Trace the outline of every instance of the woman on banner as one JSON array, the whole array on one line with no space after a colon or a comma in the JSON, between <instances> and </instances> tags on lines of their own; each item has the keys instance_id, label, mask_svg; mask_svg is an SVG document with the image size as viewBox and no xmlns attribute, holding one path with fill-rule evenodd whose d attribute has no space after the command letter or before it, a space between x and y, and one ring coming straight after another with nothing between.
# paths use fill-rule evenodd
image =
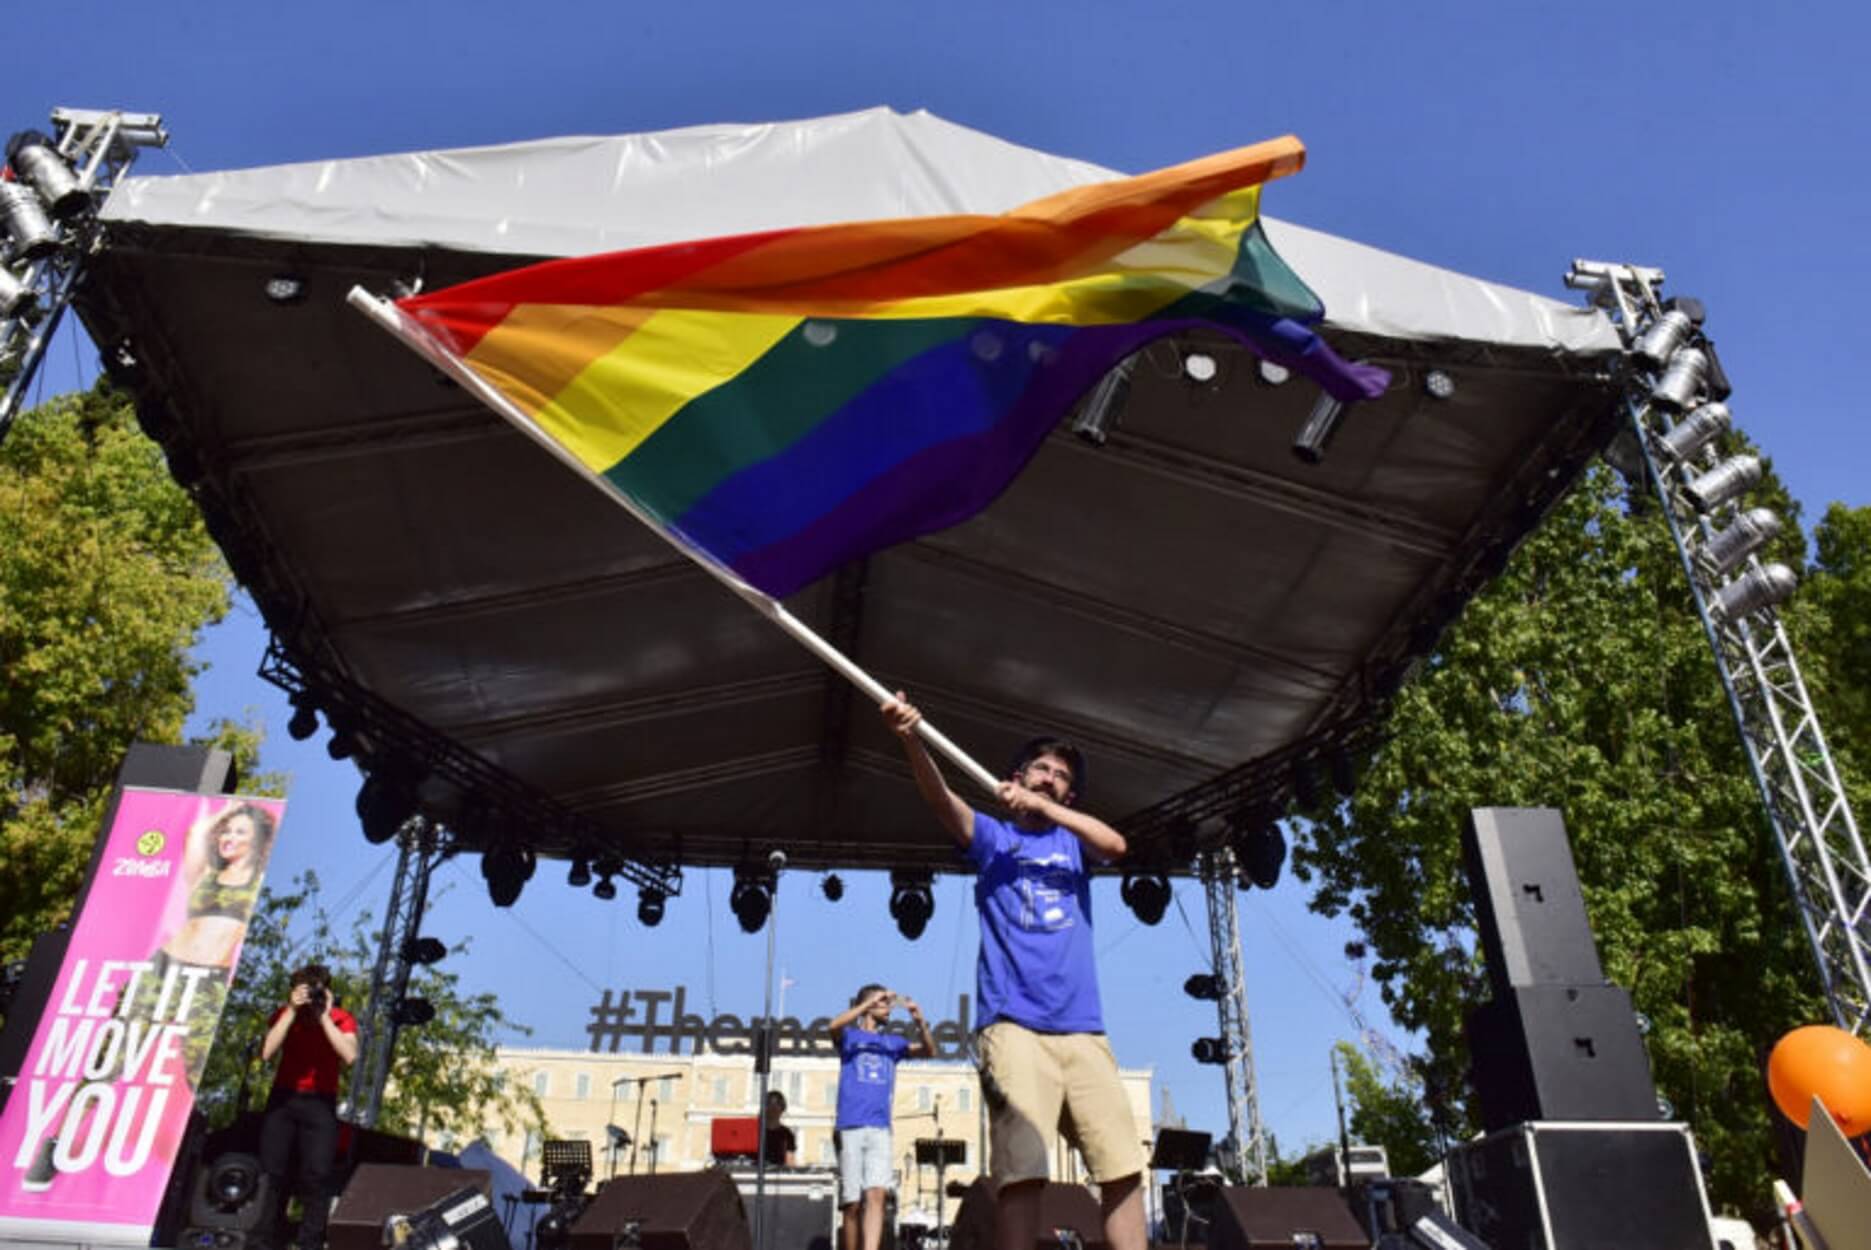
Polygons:
<instances>
[{"instance_id":1,"label":"woman on banner","mask_svg":"<svg viewBox=\"0 0 1871 1250\"><path fill-rule=\"evenodd\" d=\"M176 980L191 970L203 970L187 1010L188 1037L184 1050L185 1075L191 1090L199 1085L232 975L262 883L275 834L274 816L257 804L239 803L194 823L185 845L180 875L187 892L185 919L152 957L152 965L117 1005L117 1015L128 1018L153 1018L166 994L174 999Z\"/></svg>"}]
</instances>

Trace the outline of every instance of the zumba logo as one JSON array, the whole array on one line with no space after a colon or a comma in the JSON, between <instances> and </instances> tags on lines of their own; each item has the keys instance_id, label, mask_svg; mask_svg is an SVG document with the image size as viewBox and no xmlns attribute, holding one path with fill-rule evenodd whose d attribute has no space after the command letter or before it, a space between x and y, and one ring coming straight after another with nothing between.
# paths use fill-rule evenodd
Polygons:
<instances>
[{"instance_id":1,"label":"zumba logo","mask_svg":"<svg viewBox=\"0 0 1871 1250\"><path fill-rule=\"evenodd\" d=\"M152 829L145 832L138 837L135 843L136 850L142 855L148 857L158 855L166 845L166 836L160 830Z\"/></svg>"}]
</instances>

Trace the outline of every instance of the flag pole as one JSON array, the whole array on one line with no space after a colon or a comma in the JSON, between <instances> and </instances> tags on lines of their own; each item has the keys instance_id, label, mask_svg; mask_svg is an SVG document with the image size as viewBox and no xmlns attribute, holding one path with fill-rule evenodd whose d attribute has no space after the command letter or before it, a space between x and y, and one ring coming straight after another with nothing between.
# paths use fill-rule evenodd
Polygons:
<instances>
[{"instance_id":1,"label":"flag pole","mask_svg":"<svg viewBox=\"0 0 1871 1250\"><path fill-rule=\"evenodd\" d=\"M691 560L881 706L895 694L769 596L702 551L684 543L627 496L619 492L538 427L528 415L392 303L356 285L347 295L347 302L467 390L473 396L606 495L684 556ZM1000 780L924 719L918 722L916 733L990 795L996 794Z\"/></svg>"}]
</instances>

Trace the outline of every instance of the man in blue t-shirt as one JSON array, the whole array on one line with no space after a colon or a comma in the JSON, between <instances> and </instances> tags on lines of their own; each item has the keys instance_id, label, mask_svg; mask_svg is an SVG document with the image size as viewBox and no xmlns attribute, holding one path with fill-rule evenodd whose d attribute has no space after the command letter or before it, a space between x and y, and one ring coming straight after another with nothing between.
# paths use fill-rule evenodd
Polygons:
<instances>
[{"instance_id":1,"label":"man in blue t-shirt","mask_svg":"<svg viewBox=\"0 0 1871 1250\"><path fill-rule=\"evenodd\" d=\"M889 728L898 735L921 797L974 864L981 937L977 969L981 1079L990 1112L991 1175L998 1184L997 1244L1004 1249L1033 1246L1039 1231L1040 1197L1062 1122L1098 1187L1110 1250L1146 1250L1141 1180L1145 1161L1139 1132L1104 1032L1093 954L1090 899L1090 868L1122 857L1128 848L1121 833L1073 806L1083 788L1084 766L1080 751L1060 739L1029 742L998 794L1006 817L976 811L952 793L915 731L921 715L900 692L880 709Z\"/></svg>"},{"instance_id":2,"label":"man in blue t-shirt","mask_svg":"<svg viewBox=\"0 0 1871 1250\"><path fill-rule=\"evenodd\" d=\"M829 1029L838 1048L841 1062L836 1120L843 1250L878 1250L881 1243L886 1196L892 1180L894 1158L891 1133L895 1073L898 1062L905 1058L929 1058L935 1054L933 1038L917 1003L878 984L869 984L855 995L848 1010L829 1021ZM920 1035L916 1041L883 1030L897 1001L906 1008Z\"/></svg>"}]
</instances>

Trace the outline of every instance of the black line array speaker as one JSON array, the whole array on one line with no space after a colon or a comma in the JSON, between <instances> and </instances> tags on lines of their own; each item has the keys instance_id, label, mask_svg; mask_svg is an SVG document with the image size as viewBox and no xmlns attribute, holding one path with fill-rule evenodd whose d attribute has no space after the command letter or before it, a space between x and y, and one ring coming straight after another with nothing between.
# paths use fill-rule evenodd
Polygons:
<instances>
[{"instance_id":1,"label":"black line array speaker","mask_svg":"<svg viewBox=\"0 0 1871 1250\"><path fill-rule=\"evenodd\" d=\"M1228 1186L1215 1206L1214 1221L1208 1236L1209 1250L1358 1250L1369 1250L1373 1240L1337 1189L1320 1187L1283 1187L1263 1188Z\"/></svg>"},{"instance_id":2,"label":"black line array speaker","mask_svg":"<svg viewBox=\"0 0 1871 1250\"><path fill-rule=\"evenodd\" d=\"M415 1216L470 1187L492 1202L491 1174L485 1170L365 1163L358 1165L330 1217L326 1237L327 1250L380 1250L384 1243L384 1224L392 1215Z\"/></svg>"},{"instance_id":3,"label":"black line array speaker","mask_svg":"<svg viewBox=\"0 0 1871 1250\"><path fill-rule=\"evenodd\" d=\"M1464 829L1462 842L1487 968L1496 998L1504 998L1511 987L1548 984L1595 985L1604 981L1562 818L1558 810L1546 808L1473 808Z\"/></svg>"},{"instance_id":4,"label":"black line array speaker","mask_svg":"<svg viewBox=\"0 0 1871 1250\"><path fill-rule=\"evenodd\" d=\"M623 1177L607 1181L570 1231L569 1250L614 1250L627 1245L641 1246L641 1250L751 1250L751 1236L741 1198L731 1177L721 1170Z\"/></svg>"},{"instance_id":5,"label":"black line array speaker","mask_svg":"<svg viewBox=\"0 0 1871 1250\"><path fill-rule=\"evenodd\" d=\"M1108 1250L1099 1202L1086 1186L1045 1181L1040 1196L1040 1215L1034 1250L1058 1250L1062 1243L1060 1231L1070 1231L1084 1250ZM996 1227L997 1188L990 1178L980 1177L968 1186L956 1215L950 1235L950 1250L997 1250Z\"/></svg>"},{"instance_id":6,"label":"black line array speaker","mask_svg":"<svg viewBox=\"0 0 1871 1250\"><path fill-rule=\"evenodd\" d=\"M1713 1239L1693 1143L1685 1126L1674 1124L1531 1124L1491 1134L1453 1149L1447 1163L1459 1222L1489 1245L1524 1250L1712 1250Z\"/></svg>"},{"instance_id":7,"label":"black line array speaker","mask_svg":"<svg viewBox=\"0 0 1871 1250\"><path fill-rule=\"evenodd\" d=\"M1516 986L1468 1015L1467 1036L1482 1122L1488 1132L1531 1120L1600 1121L1646 1121L1658 1118L1657 1097L1629 994L1618 986L1604 984Z\"/></svg>"}]
</instances>

